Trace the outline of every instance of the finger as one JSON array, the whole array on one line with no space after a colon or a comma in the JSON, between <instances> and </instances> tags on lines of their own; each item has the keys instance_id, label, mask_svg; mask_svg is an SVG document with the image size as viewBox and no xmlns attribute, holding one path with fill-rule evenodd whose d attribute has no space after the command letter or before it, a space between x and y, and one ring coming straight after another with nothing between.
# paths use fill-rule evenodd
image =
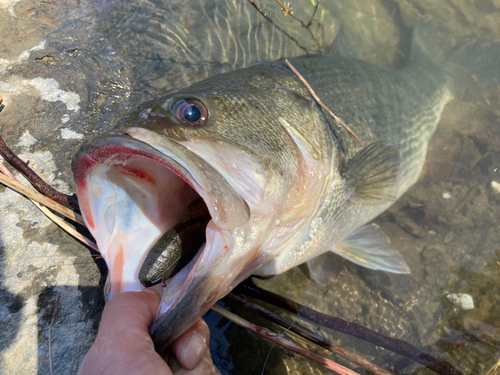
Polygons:
<instances>
[{"instance_id":1,"label":"finger","mask_svg":"<svg viewBox=\"0 0 500 375\"><path fill-rule=\"evenodd\" d=\"M210 332L207 325L203 319L199 319L196 323L176 340L172 345L172 349L175 356L182 367L183 368L189 370L194 369L201 362L208 350L208 346L210 341Z\"/></svg>"},{"instance_id":2,"label":"finger","mask_svg":"<svg viewBox=\"0 0 500 375\"><path fill-rule=\"evenodd\" d=\"M137 292L126 292L118 295L109 302L104 309L97 337L82 364L79 374L84 375L106 374L141 373L171 374L164 361L154 350L154 346L148 331L148 327L155 317L161 298L157 292L152 290Z\"/></svg>"},{"instance_id":3,"label":"finger","mask_svg":"<svg viewBox=\"0 0 500 375\"><path fill-rule=\"evenodd\" d=\"M132 331L147 331L156 316L161 299L159 294L154 288L149 288L140 292L125 292L119 294L106 304L101 320L99 331L99 335L105 336L118 334L122 335Z\"/></svg>"},{"instance_id":4,"label":"finger","mask_svg":"<svg viewBox=\"0 0 500 375\"><path fill-rule=\"evenodd\" d=\"M216 368L214 364L209 350L207 350L204 356L197 366L193 369L189 370L184 368L174 371L174 375L221 375L220 371Z\"/></svg>"}]
</instances>

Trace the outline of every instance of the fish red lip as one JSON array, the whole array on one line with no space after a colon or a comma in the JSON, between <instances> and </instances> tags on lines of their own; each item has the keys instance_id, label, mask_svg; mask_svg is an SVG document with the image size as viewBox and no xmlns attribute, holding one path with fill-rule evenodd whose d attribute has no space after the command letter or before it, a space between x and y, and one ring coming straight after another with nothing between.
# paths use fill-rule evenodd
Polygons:
<instances>
[{"instance_id":1,"label":"fish red lip","mask_svg":"<svg viewBox=\"0 0 500 375\"><path fill-rule=\"evenodd\" d=\"M167 155L148 144L125 133L113 134L97 137L89 142L84 143L73 159L72 167L75 180L78 190L86 188L88 172L95 166L112 158L118 163L125 162L131 157L136 156L148 159L164 166L181 178L203 198L215 223L222 229L232 229L245 223L249 220L250 212L248 205L245 201L229 184L222 175L209 164L195 154L176 142L164 137L162 138L163 142L169 142L169 148L173 151L171 155ZM119 167L123 172L145 178L154 178L141 171ZM87 222L92 227L92 219Z\"/></svg>"},{"instance_id":2,"label":"fish red lip","mask_svg":"<svg viewBox=\"0 0 500 375\"><path fill-rule=\"evenodd\" d=\"M72 167L75 180L77 184L81 183L85 183L84 179L90 169L97 164L118 155L121 160L125 161L132 156L136 155L148 158L157 162L167 167L175 173L194 188L188 179L171 163L166 162L165 159L160 156L156 150L148 145L129 136L126 134L115 135L111 137L98 137L91 143L84 143L73 159ZM138 170L133 170L122 167L122 173L133 174L141 178L152 178Z\"/></svg>"},{"instance_id":3,"label":"fish red lip","mask_svg":"<svg viewBox=\"0 0 500 375\"><path fill-rule=\"evenodd\" d=\"M167 155L149 144L130 136L124 133L96 137L89 142L84 143L73 159L72 167L75 180L78 190L86 188L88 172L97 165L113 158L118 162L124 162L131 157L136 156L147 158L164 166L181 178L203 198L215 223L222 229L232 229L247 222L250 217L250 209L244 199L233 189L222 175L214 169L211 165L183 146L165 137L161 138L163 142L169 142L169 148L173 151L171 155ZM128 168L128 173L140 175L144 172L134 171ZM92 227L92 219L87 222Z\"/></svg>"},{"instance_id":4,"label":"fish red lip","mask_svg":"<svg viewBox=\"0 0 500 375\"><path fill-rule=\"evenodd\" d=\"M73 159L73 172L78 191L87 190L87 177L89 172L93 167L110 159L113 158L119 163L124 163L133 156L138 156L149 159L166 167L173 172L188 184L195 192L201 188L193 186L192 179L188 177L183 173L172 163L167 162L155 149L126 135L121 135L111 138L99 138L88 144L84 144L80 150ZM151 182L155 182L155 177L140 169L127 167L121 164L114 164L113 167L123 174L133 176ZM91 229L95 229L95 224L92 214L89 209L88 199L86 194L80 194L79 199L82 212L87 224Z\"/></svg>"}]
</instances>

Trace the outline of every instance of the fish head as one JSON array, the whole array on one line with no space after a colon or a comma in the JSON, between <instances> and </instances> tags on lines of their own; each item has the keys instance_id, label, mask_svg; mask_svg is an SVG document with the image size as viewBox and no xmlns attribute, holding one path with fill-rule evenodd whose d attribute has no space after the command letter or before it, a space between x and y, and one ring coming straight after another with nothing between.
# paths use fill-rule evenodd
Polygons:
<instances>
[{"instance_id":1,"label":"fish head","mask_svg":"<svg viewBox=\"0 0 500 375\"><path fill-rule=\"evenodd\" d=\"M109 269L109 299L121 292L141 290L138 274L148 252L163 234L182 220L189 204L199 197L203 199L211 215L206 231L206 242L188 264L165 283L166 289L162 301L160 316L152 330L153 338L157 345L168 345L188 328L219 299L275 255L269 244L285 232L279 228L292 229L311 212L315 199L307 199L316 195L320 171L311 172L311 145L301 146L297 129L288 129L298 115L301 121L323 121L306 93L298 94L293 90L277 83L274 75L268 73L269 67L254 67L205 81L160 99L143 104L129 115L114 133L99 136L85 143L73 158L73 168L81 210L87 226L95 238ZM281 69L278 73L289 79L290 74Z\"/></svg>"}]
</instances>

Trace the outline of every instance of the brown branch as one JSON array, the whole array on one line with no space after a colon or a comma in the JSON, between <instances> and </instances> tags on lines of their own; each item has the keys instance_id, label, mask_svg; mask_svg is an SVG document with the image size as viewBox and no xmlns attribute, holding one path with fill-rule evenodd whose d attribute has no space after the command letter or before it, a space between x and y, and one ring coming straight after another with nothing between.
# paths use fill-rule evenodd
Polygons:
<instances>
[{"instance_id":1,"label":"brown branch","mask_svg":"<svg viewBox=\"0 0 500 375\"><path fill-rule=\"evenodd\" d=\"M319 6L319 5L321 1L322 0L317 0L317 2L314 9L313 13L307 25L306 26L308 29L312 24L312 22L315 17L315 15Z\"/></svg>"},{"instance_id":2,"label":"brown branch","mask_svg":"<svg viewBox=\"0 0 500 375\"><path fill-rule=\"evenodd\" d=\"M338 117L329 109L325 105L316 94L312 88L305 79L292 65L286 58L285 62L287 65L302 83L304 84L311 95L320 106L340 125L352 136L353 136L360 146L363 147L364 145L355 133Z\"/></svg>"},{"instance_id":3,"label":"brown branch","mask_svg":"<svg viewBox=\"0 0 500 375\"><path fill-rule=\"evenodd\" d=\"M260 300L298 315L314 323L361 339L399 354L425 366L440 375L463 375L461 372L449 363L420 350L407 342L386 336L366 328L356 323L350 322L321 313L282 296L265 290L255 285L252 281L247 279L236 288L235 291Z\"/></svg>"},{"instance_id":4,"label":"brown branch","mask_svg":"<svg viewBox=\"0 0 500 375\"><path fill-rule=\"evenodd\" d=\"M78 210L79 208L78 202L76 198L62 193L53 188L49 185L41 178L23 161L14 154L7 145L0 135L0 153L12 166L26 177L40 193L53 200L63 205L72 207Z\"/></svg>"},{"instance_id":5,"label":"brown branch","mask_svg":"<svg viewBox=\"0 0 500 375\"><path fill-rule=\"evenodd\" d=\"M388 371L370 362L358 354L351 352L341 346L334 344L328 340L298 323L291 320L275 314L271 311L266 309L247 298L242 295L231 293L229 293L225 298L231 299L252 310L258 314L279 325L293 332L304 339L335 353L353 363L371 372L376 375L392 375Z\"/></svg>"},{"instance_id":6,"label":"brown branch","mask_svg":"<svg viewBox=\"0 0 500 375\"><path fill-rule=\"evenodd\" d=\"M301 49L307 54L309 55L310 54L306 47L302 46L299 42L299 41L282 29L276 24L275 24L269 16L253 1L255 0L248 0L248 1L266 20L278 30L291 40Z\"/></svg>"},{"instance_id":7,"label":"brown branch","mask_svg":"<svg viewBox=\"0 0 500 375\"><path fill-rule=\"evenodd\" d=\"M265 328L257 326L245 320L221 307L217 305L212 306L212 310L216 312L232 322L244 328L269 341L277 344L293 352L298 354L323 366L328 369L335 371L341 375L357 375L356 373L348 369L329 359L320 356L286 339L281 335L279 335Z\"/></svg>"}]
</instances>

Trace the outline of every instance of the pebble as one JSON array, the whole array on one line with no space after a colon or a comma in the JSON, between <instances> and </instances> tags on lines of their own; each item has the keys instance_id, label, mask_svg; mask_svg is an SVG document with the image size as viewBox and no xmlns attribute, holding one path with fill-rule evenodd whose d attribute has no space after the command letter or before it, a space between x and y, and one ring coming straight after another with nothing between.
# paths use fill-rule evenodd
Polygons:
<instances>
[{"instance_id":1,"label":"pebble","mask_svg":"<svg viewBox=\"0 0 500 375\"><path fill-rule=\"evenodd\" d=\"M469 310L474 308L474 302L472 296L468 294L462 293L452 293L447 295L448 300L450 300L455 306L460 308L463 310Z\"/></svg>"},{"instance_id":2,"label":"pebble","mask_svg":"<svg viewBox=\"0 0 500 375\"><path fill-rule=\"evenodd\" d=\"M491 185L494 192L496 193L500 193L500 183L497 182L493 180L492 182L491 180Z\"/></svg>"},{"instance_id":3,"label":"pebble","mask_svg":"<svg viewBox=\"0 0 500 375\"><path fill-rule=\"evenodd\" d=\"M454 240L453 239L454 237L453 232L449 232L446 236L445 235L444 242L447 244Z\"/></svg>"}]
</instances>

